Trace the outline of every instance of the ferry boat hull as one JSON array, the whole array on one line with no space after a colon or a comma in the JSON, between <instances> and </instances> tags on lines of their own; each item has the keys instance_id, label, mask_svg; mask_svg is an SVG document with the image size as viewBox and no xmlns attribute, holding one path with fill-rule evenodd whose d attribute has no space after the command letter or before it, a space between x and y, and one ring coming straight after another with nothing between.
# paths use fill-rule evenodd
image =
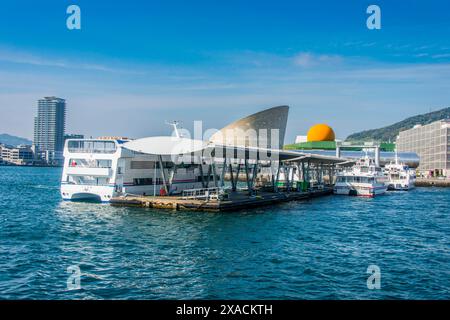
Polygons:
<instances>
[{"instance_id":1,"label":"ferry boat hull","mask_svg":"<svg viewBox=\"0 0 450 320\"><path fill-rule=\"evenodd\" d=\"M408 191L414 188L415 188L415 184L411 182L404 183L406 182L402 181L390 181L387 186L387 190L392 191Z\"/></svg>"},{"instance_id":2,"label":"ferry boat hull","mask_svg":"<svg viewBox=\"0 0 450 320\"><path fill-rule=\"evenodd\" d=\"M334 194L341 195L353 196L368 197L372 198L373 197L384 194L388 187L383 185L375 186L369 184L365 185L347 184L349 185L335 185L334 190Z\"/></svg>"},{"instance_id":3,"label":"ferry boat hull","mask_svg":"<svg viewBox=\"0 0 450 320\"><path fill-rule=\"evenodd\" d=\"M114 186L85 186L66 184L61 184L61 196L64 200L75 201L81 201L104 202L109 202L114 195L115 197Z\"/></svg>"}]
</instances>

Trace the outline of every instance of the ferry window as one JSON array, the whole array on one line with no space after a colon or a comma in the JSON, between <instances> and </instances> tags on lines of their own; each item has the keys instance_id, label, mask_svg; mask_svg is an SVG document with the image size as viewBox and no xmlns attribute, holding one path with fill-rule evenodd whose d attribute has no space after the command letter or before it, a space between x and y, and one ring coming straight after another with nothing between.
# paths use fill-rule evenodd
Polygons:
<instances>
[{"instance_id":1,"label":"ferry window","mask_svg":"<svg viewBox=\"0 0 450 320\"><path fill-rule=\"evenodd\" d=\"M71 167L75 167L79 165L79 161L76 159L70 159L69 162L69 166Z\"/></svg>"},{"instance_id":2,"label":"ferry window","mask_svg":"<svg viewBox=\"0 0 450 320\"><path fill-rule=\"evenodd\" d=\"M68 146L69 152L78 153L114 153L116 150L116 144L112 141L103 141L99 140L95 141L83 140L73 140L68 142Z\"/></svg>"},{"instance_id":3,"label":"ferry window","mask_svg":"<svg viewBox=\"0 0 450 320\"><path fill-rule=\"evenodd\" d=\"M153 161L131 161L130 165L130 169L154 169L155 165L155 162Z\"/></svg>"},{"instance_id":4,"label":"ferry window","mask_svg":"<svg viewBox=\"0 0 450 320\"><path fill-rule=\"evenodd\" d=\"M134 180L133 178L134 185L152 185L153 183L153 179L151 178L135 178Z\"/></svg>"},{"instance_id":5,"label":"ferry window","mask_svg":"<svg viewBox=\"0 0 450 320\"><path fill-rule=\"evenodd\" d=\"M100 168L111 168L112 164L112 160L97 160L97 166Z\"/></svg>"},{"instance_id":6,"label":"ferry window","mask_svg":"<svg viewBox=\"0 0 450 320\"><path fill-rule=\"evenodd\" d=\"M203 176L204 181L208 181L208 177L209 179L209 181L213 181L214 179L214 175L210 175L209 177L207 176ZM197 178L197 182L202 182L202 176L198 176ZM219 179L218 175L217 178Z\"/></svg>"},{"instance_id":7,"label":"ferry window","mask_svg":"<svg viewBox=\"0 0 450 320\"><path fill-rule=\"evenodd\" d=\"M163 162L164 169L165 168L172 168L174 167L174 163L172 162Z\"/></svg>"},{"instance_id":8,"label":"ferry window","mask_svg":"<svg viewBox=\"0 0 450 320\"><path fill-rule=\"evenodd\" d=\"M78 159L70 158L68 164L71 167L96 168L111 168L112 164L112 160L96 160L82 159Z\"/></svg>"}]
</instances>

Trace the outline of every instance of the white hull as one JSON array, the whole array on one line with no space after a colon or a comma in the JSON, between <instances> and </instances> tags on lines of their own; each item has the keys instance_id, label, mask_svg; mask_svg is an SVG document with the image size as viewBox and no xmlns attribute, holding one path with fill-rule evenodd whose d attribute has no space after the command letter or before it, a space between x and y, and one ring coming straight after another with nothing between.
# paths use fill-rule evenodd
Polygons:
<instances>
[{"instance_id":1,"label":"white hull","mask_svg":"<svg viewBox=\"0 0 450 320\"><path fill-rule=\"evenodd\" d=\"M399 191L407 191L412 189L416 187L415 186L414 182L397 181L393 180L394 181L389 181L387 185L388 189L388 190Z\"/></svg>"},{"instance_id":2,"label":"white hull","mask_svg":"<svg viewBox=\"0 0 450 320\"><path fill-rule=\"evenodd\" d=\"M336 184L334 188L334 194L341 195L359 196L366 197L373 197L384 194L387 190L387 186L383 185L360 184L348 183L346 184Z\"/></svg>"},{"instance_id":3,"label":"white hull","mask_svg":"<svg viewBox=\"0 0 450 320\"><path fill-rule=\"evenodd\" d=\"M115 195L114 188L113 186L93 186L81 185L65 184L61 184L61 195L64 200L81 201L85 200L88 201L109 202L111 198Z\"/></svg>"}]
</instances>

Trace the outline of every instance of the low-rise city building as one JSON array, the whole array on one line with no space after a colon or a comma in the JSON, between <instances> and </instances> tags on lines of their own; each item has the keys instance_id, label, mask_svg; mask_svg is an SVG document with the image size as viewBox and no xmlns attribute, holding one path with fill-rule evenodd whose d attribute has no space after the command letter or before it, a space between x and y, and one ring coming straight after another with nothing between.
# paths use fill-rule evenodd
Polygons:
<instances>
[{"instance_id":1,"label":"low-rise city building","mask_svg":"<svg viewBox=\"0 0 450 320\"><path fill-rule=\"evenodd\" d=\"M3 145L0 147L1 159L1 163L9 165L32 165L35 161L35 155L31 147L32 146L27 146L21 145L16 147Z\"/></svg>"}]
</instances>

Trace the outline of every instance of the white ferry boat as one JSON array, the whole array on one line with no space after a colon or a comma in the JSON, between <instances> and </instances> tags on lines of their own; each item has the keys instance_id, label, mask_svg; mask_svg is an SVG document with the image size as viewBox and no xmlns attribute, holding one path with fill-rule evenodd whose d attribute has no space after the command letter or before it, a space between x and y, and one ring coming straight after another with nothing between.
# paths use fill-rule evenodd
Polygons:
<instances>
[{"instance_id":1,"label":"white ferry boat","mask_svg":"<svg viewBox=\"0 0 450 320\"><path fill-rule=\"evenodd\" d=\"M395 190L406 191L411 189L415 187L415 183L416 177L415 171L411 169L403 163L399 162L397 154L395 154L395 161L390 163L385 166L384 172L388 179L387 184L387 190Z\"/></svg>"},{"instance_id":2,"label":"white ferry boat","mask_svg":"<svg viewBox=\"0 0 450 320\"><path fill-rule=\"evenodd\" d=\"M175 170L169 170L176 165L170 155L150 155L126 149L126 145L133 141L117 139L70 139L65 142L64 155L64 166L62 176L60 193L64 200L86 200L108 202L112 197L122 194L153 195L178 194L187 189L195 189L204 187L206 181L213 181L214 177L208 170L208 164L182 163L177 165ZM171 144L174 137L154 137L163 148ZM216 179L220 179L220 175L216 175ZM184 138L174 138L180 140Z\"/></svg>"},{"instance_id":3,"label":"white ferry boat","mask_svg":"<svg viewBox=\"0 0 450 320\"><path fill-rule=\"evenodd\" d=\"M337 173L335 186L334 187L334 193L341 195L348 195L370 197L383 194L386 192L387 188L386 181L387 183L387 177L383 173L380 167L376 166L374 160L370 158L366 154L366 156L358 160L351 170L347 170Z\"/></svg>"}]
</instances>

